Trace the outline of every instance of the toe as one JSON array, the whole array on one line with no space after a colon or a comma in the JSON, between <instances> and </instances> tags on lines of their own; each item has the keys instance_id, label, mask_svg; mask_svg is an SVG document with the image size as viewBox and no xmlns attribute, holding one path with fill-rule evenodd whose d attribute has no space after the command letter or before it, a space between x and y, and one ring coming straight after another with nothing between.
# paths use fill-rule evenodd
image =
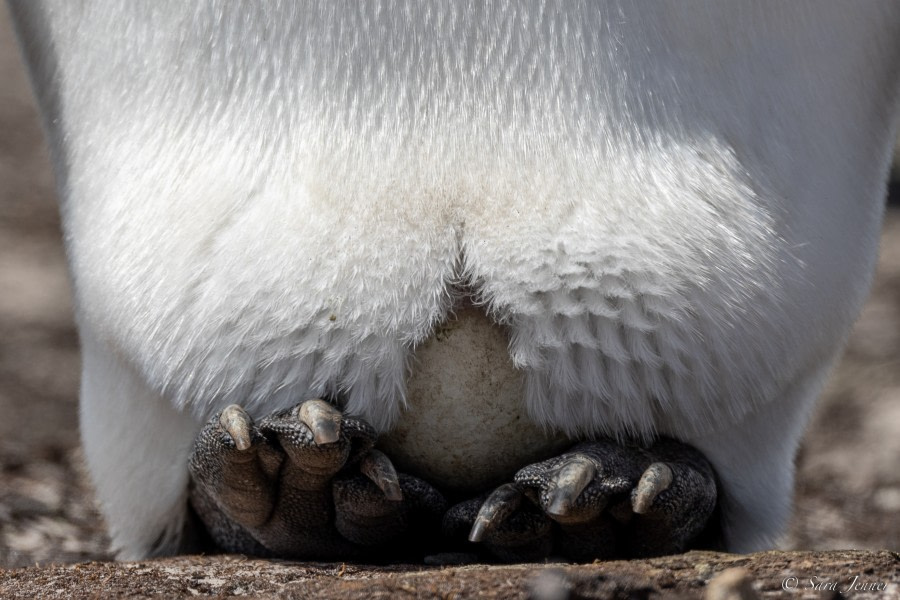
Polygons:
<instances>
[{"instance_id":1,"label":"toe","mask_svg":"<svg viewBox=\"0 0 900 600\"><path fill-rule=\"evenodd\" d=\"M440 493L424 481L408 475L396 476L396 491L400 498L393 499L367 475L358 474L336 478L333 483L333 494L335 510L335 527L342 537L358 545L366 547L382 546L387 542L395 542L394 547L401 556L413 556L434 542L441 518L447 508L446 501ZM385 558L384 554L377 558Z\"/></svg>"},{"instance_id":2,"label":"toe","mask_svg":"<svg viewBox=\"0 0 900 600\"><path fill-rule=\"evenodd\" d=\"M404 497L400 486L398 474L390 460L385 454L377 450L373 449L364 457L360 463L360 471L374 483L378 486L388 500L395 501L401 501Z\"/></svg>"},{"instance_id":3,"label":"toe","mask_svg":"<svg viewBox=\"0 0 900 600\"><path fill-rule=\"evenodd\" d=\"M627 494L638 477L640 470L629 465L623 469L621 456L608 451L604 446L580 445L571 452L549 460L526 467L516 474L515 481L531 495L549 517L561 524L581 523L593 520L607 507L611 500Z\"/></svg>"},{"instance_id":4,"label":"toe","mask_svg":"<svg viewBox=\"0 0 900 600\"><path fill-rule=\"evenodd\" d=\"M714 526L712 519L717 500L717 492L715 478L711 468L699 452L690 447L671 440L662 440L647 450L656 460L647 466L630 495L631 508L634 514L629 526L625 542L630 549L629 554L633 556L652 556L684 551L706 534L707 527Z\"/></svg>"},{"instance_id":5,"label":"toe","mask_svg":"<svg viewBox=\"0 0 900 600\"><path fill-rule=\"evenodd\" d=\"M314 442L319 445L337 442L340 438L342 415L336 408L322 400L314 399L303 403L295 408L295 416L310 430Z\"/></svg>"},{"instance_id":6,"label":"toe","mask_svg":"<svg viewBox=\"0 0 900 600\"><path fill-rule=\"evenodd\" d=\"M469 541L481 543L495 558L509 562L540 560L549 555L553 544L552 522L523 492L516 484L504 484L482 500L476 499L456 505L445 515L443 526L445 535L456 539L464 527L469 527Z\"/></svg>"},{"instance_id":7,"label":"toe","mask_svg":"<svg viewBox=\"0 0 900 600\"><path fill-rule=\"evenodd\" d=\"M246 411L238 405L234 404L225 408L219 416L218 421L220 427L228 434L237 450L244 451L251 447L253 440L254 428L252 419Z\"/></svg>"},{"instance_id":8,"label":"toe","mask_svg":"<svg viewBox=\"0 0 900 600\"><path fill-rule=\"evenodd\" d=\"M212 484L219 484L227 478L233 468L244 468L237 466L243 463L254 463L258 450L265 440L247 413L239 405L231 405L220 413L213 416L201 430L194 444L189 461L189 469L196 480Z\"/></svg>"},{"instance_id":9,"label":"toe","mask_svg":"<svg viewBox=\"0 0 900 600\"><path fill-rule=\"evenodd\" d=\"M582 503L578 502L583 491L595 478L597 470L592 460L582 454L576 454L560 466L548 477L541 494L541 504L548 516L559 521L567 521ZM605 499L599 498L594 504L598 505L598 511L605 507Z\"/></svg>"},{"instance_id":10,"label":"toe","mask_svg":"<svg viewBox=\"0 0 900 600\"><path fill-rule=\"evenodd\" d=\"M203 520L214 520L212 512L221 511L239 527L252 527L264 522L268 518L274 502L271 481L260 460L259 451L265 444L265 439L260 433L247 413L240 406L232 405L210 419L195 441L188 465L193 483L191 496L196 510Z\"/></svg>"},{"instance_id":11,"label":"toe","mask_svg":"<svg viewBox=\"0 0 900 600\"><path fill-rule=\"evenodd\" d=\"M337 479L333 482L333 496L335 511L335 527L344 538L356 544L364 546L372 546L395 538L406 530L405 511L401 502L388 499L384 492L367 477L357 475L345 478Z\"/></svg>"},{"instance_id":12,"label":"toe","mask_svg":"<svg viewBox=\"0 0 900 600\"><path fill-rule=\"evenodd\" d=\"M489 532L493 530L519 508L524 496L520 489L514 484L504 484L493 491L483 503L477 514L468 538L472 542L481 542Z\"/></svg>"},{"instance_id":13,"label":"toe","mask_svg":"<svg viewBox=\"0 0 900 600\"><path fill-rule=\"evenodd\" d=\"M673 472L669 466L661 462L654 462L644 472L632 493L631 500L633 513L640 514L646 514L659 495L670 487L673 481Z\"/></svg>"},{"instance_id":14,"label":"toe","mask_svg":"<svg viewBox=\"0 0 900 600\"><path fill-rule=\"evenodd\" d=\"M374 429L363 421L345 416L333 406L322 400L316 399L303 402L289 410L278 411L263 420L259 427L261 432L275 445L281 448L290 458L291 467L318 475L333 475L346 465L355 463L372 448L376 435Z\"/></svg>"}]
</instances>

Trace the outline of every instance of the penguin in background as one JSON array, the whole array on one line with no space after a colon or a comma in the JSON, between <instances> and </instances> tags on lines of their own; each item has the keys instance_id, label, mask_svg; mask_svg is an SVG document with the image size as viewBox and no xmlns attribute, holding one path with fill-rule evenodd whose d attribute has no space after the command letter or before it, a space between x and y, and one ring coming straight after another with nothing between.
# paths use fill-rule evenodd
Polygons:
<instances>
[{"instance_id":1,"label":"penguin in background","mask_svg":"<svg viewBox=\"0 0 900 600\"><path fill-rule=\"evenodd\" d=\"M134 559L213 546L234 552L313 559L368 557L399 541L476 545L500 560L654 555L706 544L744 553L772 546L790 511L795 451L809 414L867 293L875 263L890 152L895 138L900 60L900 9L886 2L699 3L385 2L151 2L8 0L48 133L57 178L83 358L80 422L87 463L118 557Z\"/></svg>"}]
</instances>

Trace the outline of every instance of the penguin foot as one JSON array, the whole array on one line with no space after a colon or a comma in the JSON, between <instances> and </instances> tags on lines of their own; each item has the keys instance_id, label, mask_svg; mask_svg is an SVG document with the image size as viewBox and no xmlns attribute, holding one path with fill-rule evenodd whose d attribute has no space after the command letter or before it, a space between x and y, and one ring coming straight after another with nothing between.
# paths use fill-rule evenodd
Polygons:
<instances>
[{"instance_id":1,"label":"penguin foot","mask_svg":"<svg viewBox=\"0 0 900 600\"><path fill-rule=\"evenodd\" d=\"M513 483L504 484L488 495L456 505L444 516L444 534L457 539L467 532L469 541L482 543L493 556L502 561L533 561L555 556L577 561L613 558L647 557L682 552L704 534L716 506L717 491L714 473L706 459L695 449L670 439L661 439L649 448L619 444L611 440L601 440L579 444L565 454L523 468L515 475Z\"/></svg>"},{"instance_id":2,"label":"penguin foot","mask_svg":"<svg viewBox=\"0 0 900 600\"><path fill-rule=\"evenodd\" d=\"M260 556L330 560L373 557L378 545L378 558L386 558L383 545L387 543L402 556L413 553L424 532L436 533L447 504L442 495L422 480L396 472L388 457L373 447L376 436L374 429L362 420L347 417L323 400L309 400L289 409L272 413L257 425L240 406L231 405L208 421L195 441L189 461L191 505L218 549Z\"/></svg>"}]
</instances>

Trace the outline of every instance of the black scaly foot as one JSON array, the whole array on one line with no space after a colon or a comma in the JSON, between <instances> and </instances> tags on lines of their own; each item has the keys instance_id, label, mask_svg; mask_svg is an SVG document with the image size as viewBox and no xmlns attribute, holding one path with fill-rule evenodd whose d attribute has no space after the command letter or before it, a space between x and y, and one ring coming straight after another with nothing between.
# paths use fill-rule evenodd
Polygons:
<instances>
[{"instance_id":1,"label":"black scaly foot","mask_svg":"<svg viewBox=\"0 0 900 600\"><path fill-rule=\"evenodd\" d=\"M414 552L415 540L430 531L434 537L447 502L429 484L408 475L398 475L387 456L373 448L376 435L374 429L362 420L345 417L335 407L321 400L308 400L291 409L275 412L256 425L242 408L234 404L213 417L198 434L189 463L191 480L190 502L213 540L221 550L264 556L309 559L387 558L383 551L385 544L407 542L393 546Z\"/></svg>"},{"instance_id":2,"label":"black scaly foot","mask_svg":"<svg viewBox=\"0 0 900 600\"><path fill-rule=\"evenodd\" d=\"M445 515L444 528L446 535L458 537L462 531L469 530L469 541L483 543L494 556L504 561L537 560L557 555L581 562L601 558L647 557L682 552L704 532L716 505L716 483L712 468L699 452L687 445L663 438L647 448L602 439L577 445L565 454L521 469L510 484L503 485L487 496L456 505Z\"/></svg>"}]
</instances>

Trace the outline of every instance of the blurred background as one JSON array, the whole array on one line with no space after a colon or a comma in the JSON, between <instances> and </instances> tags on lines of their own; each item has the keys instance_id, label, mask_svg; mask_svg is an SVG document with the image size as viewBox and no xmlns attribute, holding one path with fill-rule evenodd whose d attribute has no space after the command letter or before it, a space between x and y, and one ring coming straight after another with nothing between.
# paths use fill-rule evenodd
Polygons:
<instances>
[{"instance_id":1,"label":"blurred background","mask_svg":"<svg viewBox=\"0 0 900 600\"><path fill-rule=\"evenodd\" d=\"M0 568L54 562L109 558L107 542L82 468L77 425L79 354L51 171L35 107L4 6L0 4ZM796 549L885 548L900 551L900 207L891 207L900 197L900 172L895 161L894 193L888 209L877 276L872 295L853 332L844 358L834 373L798 455L798 484L795 513L782 546Z\"/></svg>"}]
</instances>

